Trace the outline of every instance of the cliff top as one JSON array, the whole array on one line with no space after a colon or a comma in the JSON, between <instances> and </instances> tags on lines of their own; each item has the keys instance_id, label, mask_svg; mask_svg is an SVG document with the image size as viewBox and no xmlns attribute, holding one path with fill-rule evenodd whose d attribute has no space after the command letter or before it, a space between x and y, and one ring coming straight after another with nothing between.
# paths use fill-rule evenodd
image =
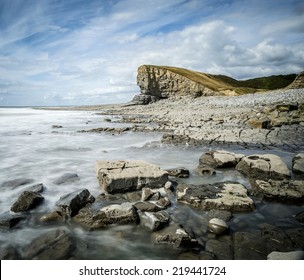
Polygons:
<instances>
[{"instance_id":1,"label":"cliff top","mask_svg":"<svg viewBox=\"0 0 304 280\"><path fill-rule=\"evenodd\" d=\"M195 71L177 67L167 66L143 65L139 68L151 67L160 69L170 71L174 73L185 77L190 80L203 85L215 91L225 93L226 90L228 95L228 92L238 94L236 95L262 91L273 90L287 87L289 85L295 80L297 76L296 74L282 75L275 75L267 77L261 77L252 79L244 80L237 80L228 76L222 75L216 75L205 73Z\"/></svg>"}]
</instances>

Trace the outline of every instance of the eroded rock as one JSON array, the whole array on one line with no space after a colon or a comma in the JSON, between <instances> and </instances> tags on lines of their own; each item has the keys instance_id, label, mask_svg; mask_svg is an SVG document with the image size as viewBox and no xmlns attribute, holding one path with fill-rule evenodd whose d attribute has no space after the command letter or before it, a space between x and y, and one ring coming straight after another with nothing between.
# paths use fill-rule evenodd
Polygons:
<instances>
[{"instance_id":1,"label":"eroded rock","mask_svg":"<svg viewBox=\"0 0 304 280\"><path fill-rule=\"evenodd\" d=\"M21 194L15 202L11 207L11 211L16 212L25 212L35 208L43 202L44 198L42 195L36 192L26 191L25 191L21 193Z\"/></svg>"},{"instance_id":2,"label":"eroded rock","mask_svg":"<svg viewBox=\"0 0 304 280\"><path fill-rule=\"evenodd\" d=\"M210 151L205 153L200 157L199 162L199 166L207 166L205 165L215 168L235 167L237 164L244 156L243 154L238 154L221 150L217 150L215 151Z\"/></svg>"}]
</instances>

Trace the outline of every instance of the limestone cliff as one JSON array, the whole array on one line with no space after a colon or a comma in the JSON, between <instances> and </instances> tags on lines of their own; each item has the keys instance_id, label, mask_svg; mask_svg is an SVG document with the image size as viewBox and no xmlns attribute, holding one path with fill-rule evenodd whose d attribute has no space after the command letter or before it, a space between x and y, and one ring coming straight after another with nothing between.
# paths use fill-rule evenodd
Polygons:
<instances>
[{"instance_id":1,"label":"limestone cliff","mask_svg":"<svg viewBox=\"0 0 304 280\"><path fill-rule=\"evenodd\" d=\"M182 70L186 69L182 69L170 67L164 67L143 65L138 68L137 83L140 88L141 94L134 97L133 101L138 103L145 104L156 101L160 99L175 96L189 95L197 97L198 96L203 96L218 95L219 93L207 87L207 86L192 79L188 76L188 77L173 70L177 69Z\"/></svg>"}]
</instances>

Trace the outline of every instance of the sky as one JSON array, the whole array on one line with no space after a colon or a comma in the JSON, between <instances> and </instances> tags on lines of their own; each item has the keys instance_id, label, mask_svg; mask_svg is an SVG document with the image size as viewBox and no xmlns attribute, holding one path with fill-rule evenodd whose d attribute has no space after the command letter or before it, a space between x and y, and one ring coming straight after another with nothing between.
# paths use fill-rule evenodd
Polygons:
<instances>
[{"instance_id":1,"label":"sky","mask_svg":"<svg viewBox=\"0 0 304 280\"><path fill-rule=\"evenodd\" d=\"M153 0L0 0L0 106L37 106L92 105L128 102L140 91L136 84L137 68L143 64L163 65L181 67L206 73L227 75L237 79L244 79L281 74L300 73L304 68L304 1L298 0Z\"/></svg>"}]
</instances>

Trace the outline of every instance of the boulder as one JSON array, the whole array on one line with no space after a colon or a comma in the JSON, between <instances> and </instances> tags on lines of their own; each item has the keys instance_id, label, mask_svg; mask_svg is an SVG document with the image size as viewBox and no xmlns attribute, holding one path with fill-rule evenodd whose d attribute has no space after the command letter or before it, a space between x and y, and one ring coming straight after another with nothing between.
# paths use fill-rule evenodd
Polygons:
<instances>
[{"instance_id":1,"label":"boulder","mask_svg":"<svg viewBox=\"0 0 304 280\"><path fill-rule=\"evenodd\" d=\"M153 239L155 244L160 244L169 245L170 247L177 248L189 248L196 247L198 244L197 240L196 240L189 235L180 225L176 224L173 224L161 230L154 233L153 235Z\"/></svg>"},{"instance_id":2,"label":"boulder","mask_svg":"<svg viewBox=\"0 0 304 280\"><path fill-rule=\"evenodd\" d=\"M304 154L302 153L297 154L293 159L292 162L292 169L294 173L300 174L304 174Z\"/></svg>"},{"instance_id":3,"label":"boulder","mask_svg":"<svg viewBox=\"0 0 304 280\"><path fill-rule=\"evenodd\" d=\"M147 212L143 212L139 213L140 221L140 225L145 228L151 231L157 231L163 228L169 224L170 218L169 214L167 212L163 211L160 211L155 213Z\"/></svg>"},{"instance_id":4,"label":"boulder","mask_svg":"<svg viewBox=\"0 0 304 280\"><path fill-rule=\"evenodd\" d=\"M171 202L169 198L167 197L163 197L161 198L154 203L159 207L159 208L164 209L171 205Z\"/></svg>"},{"instance_id":5,"label":"boulder","mask_svg":"<svg viewBox=\"0 0 304 280\"><path fill-rule=\"evenodd\" d=\"M36 207L42 203L44 199L44 197L40 194L36 192L26 191L25 191L21 193L21 194L15 202L11 207L11 211L16 212L25 212L35 208Z\"/></svg>"},{"instance_id":6,"label":"boulder","mask_svg":"<svg viewBox=\"0 0 304 280\"><path fill-rule=\"evenodd\" d=\"M176 168L167 169L164 171L167 171L169 176L171 176L181 178L189 178L190 174L190 171L187 169L183 167L180 167Z\"/></svg>"},{"instance_id":7,"label":"boulder","mask_svg":"<svg viewBox=\"0 0 304 280\"><path fill-rule=\"evenodd\" d=\"M226 222L222 220L217 218L214 218L210 220L208 224L208 230L211 232L216 234L217 235L221 235L225 234L228 230L228 226Z\"/></svg>"},{"instance_id":8,"label":"boulder","mask_svg":"<svg viewBox=\"0 0 304 280\"><path fill-rule=\"evenodd\" d=\"M253 201L247 194L247 189L241 183L218 183L211 185L190 185L182 184L178 185L176 194L178 202L184 203L196 208L207 210L215 209L222 210L227 210L231 212L237 212L252 211L255 207Z\"/></svg>"},{"instance_id":9,"label":"boulder","mask_svg":"<svg viewBox=\"0 0 304 280\"><path fill-rule=\"evenodd\" d=\"M2 228L9 229L14 228L17 224L18 226L19 222L26 219L26 216L23 214L13 214L8 211L1 214L0 215L0 227Z\"/></svg>"},{"instance_id":10,"label":"boulder","mask_svg":"<svg viewBox=\"0 0 304 280\"><path fill-rule=\"evenodd\" d=\"M304 251L297 251L285 252L281 252L273 251L267 256L267 260L304 260Z\"/></svg>"},{"instance_id":11,"label":"boulder","mask_svg":"<svg viewBox=\"0 0 304 280\"><path fill-rule=\"evenodd\" d=\"M129 192L130 191L142 189L144 187L159 188L164 186L168 179L168 173L162 170L157 166L146 162L138 160L130 161L112 160L114 161L97 161L96 166L96 175L100 185L101 189L109 193Z\"/></svg>"},{"instance_id":12,"label":"boulder","mask_svg":"<svg viewBox=\"0 0 304 280\"><path fill-rule=\"evenodd\" d=\"M66 173L56 179L53 183L57 185L65 184L68 183L78 181L79 179L78 175L75 173Z\"/></svg>"},{"instance_id":13,"label":"boulder","mask_svg":"<svg viewBox=\"0 0 304 280\"><path fill-rule=\"evenodd\" d=\"M26 259L31 260L33 259L38 260L63 260L69 258L70 252L73 247L73 241L70 235L66 230L62 229L55 229L57 230L52 230L42 234L31 241L28 245L23 248L21 253L22 259Z\"/></svg>"},{"instance_id":14,"label":"boulder","mask_svg":"<svg viewBox=\"0 0 304 280\"><path fill-rule=\"evenodd\" d=\"M116 224L137 224L139 220L138 215L136 210L131 203L127 202L120 204L113 204L103 207L100 209L96 209L96 207L86 207L80 210L78 214L74 217L74 221L75 221L90 229L96 229L105 227L109 225Z\"/></svg>"},{"instance_id":15,"label":"boulder","mask_svg":"<svg viewBox=\"0 0 304 280\"><path fill-rule=\"evenodd\" d=\"M155 102L159 100L160 98L146 94L138 94L134 96L131 102L132 103L136 104L137 105L147 105L147 104Z\"/></svg>"},{"instance_id":16,"label":"boulder","mask_svg":"<svg viewBox=\"0 0 304 280\"><path fill-rule=\"evenodd\" d=\"M217 218L222 220L226 222L227 222L232 218L232 214L228 211L224 210L211 209L208 213L207 216L209 220L210 218L210 220L214 218Z\"/></svg>"},{"instance_id":17,"label":"boulder","mask_svg":"<svg viewBox=\"0 0 304 280\"><path fill-rule=\"evenodd\" d=\"M84 207L86 204L94 202L95 199L90 193L87 189L80 189L82 190L77 190L73 192L63 196L59 199L56 204L63 212L68 214L72 216L76 215L80 209Z\"/></svg>"},{"instance_id":18,"label":"boulder","mask_svg":"<svg viewBox=\"0 0 304 280\"><path fill-rule=\"evenodd\" d=\"M203 154L202 155L199 160L199 167L202 166L207 166L205 165L215 168L235 167L237 164L244 156L243 154L238 154L221 150L217 150L215 151L210 151Z\"/></svg>"},{"instance_id":19,"label":"boulder","mask_svg":"<svg viewBox=\"0 0 304 280\"><path fill-rule=\"evenodd\" d=\"M264 180L271 179L279 179L290 178L290 172L287 166L279 156L271 154L258 155L253 155L247 156L242 158L241 161L237 164L236 169L244 175L250 178L260 179Z\"/></svg>"},{"instance_id":20,"label":"boulder","mask_svg":"<svg viewBox=\"0 0 304 280\"><path fill-rule=\"evenodd\" d=\"M44 185L41 183L37 183L39 184L35 184L31 186L27 187L23 190L34 192L40 193L43 192L44 188Z\"/></svg>"},{"instance_id":21,"label":"boulder","mask_svg":"<svg viewBox=\"0 0 304 280\"><path fill-rule=\"evenodd\" d=\"M66 220L67 215L64 213L60 211L53 211L53 212L46 214L42 216L41 216L39 220L44 223L58 222L62 222Z\"/></svg>"},{"instance_id":22,"label":"boulder","mask_svg":"<svg viewBox=\"0 0 304 280\"><path fill-rule=\"evenodd\" d=\"M150 199L154 194L154 191L149 188L146 188L146 187L142 189L142 194L141 199L142 201L146 201Z\"/></svg>"},{"instance_id":23,"label":"boulder","mask_svg":"<svg viewBox=\"0 0 304 280\"><path fill-rule=\"evenodd\" d=\"M253 185L253 189L255 194L261 194L266 198L291 201L289 200L295 200L299 201L304 199L304 181L294 180L273 180L271 179L267 181L261 180L255 180L252 185Z\"/></svg>"},{"instance_id":24,"label":"boulder","mask_svg":"<svg viewBox=\"0 0 304 280\"><path fill-rule=\"evenodd\" d=\"M134 205L134 207L138 210L146 212L156 212L161 210L162 209L155 204L150 202L136 202Z\"/></svg>"}]
</instances>

